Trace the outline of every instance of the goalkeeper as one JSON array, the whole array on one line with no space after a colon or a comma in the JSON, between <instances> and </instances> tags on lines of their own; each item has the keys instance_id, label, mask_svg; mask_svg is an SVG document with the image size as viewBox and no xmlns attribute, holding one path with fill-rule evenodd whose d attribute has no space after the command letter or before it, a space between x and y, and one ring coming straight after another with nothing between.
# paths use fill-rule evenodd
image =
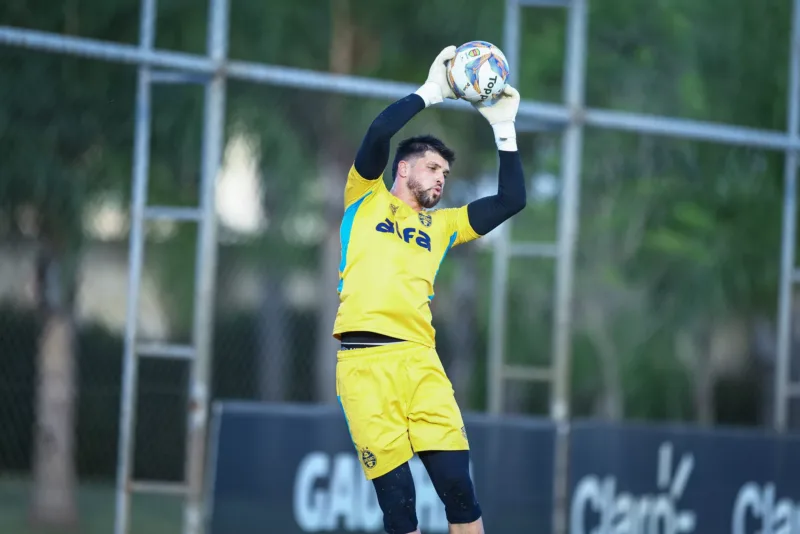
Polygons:
<instances>
[{"instance_id":1,"label":"goalkeeper","mask_svg":"<svg viewBox=\"0 0 800 534\"><path fill-rule=\"evenodd\" d=\"M342 343L337 355L337 393L365 475L372 480L383 515L385 531L390 534L418 533L415 490L408 462L417 452L445 508L451 533L483 534L482 516L469 471L469 445L463 419L450 382L437 355L430 306L436 274L449 248L480 238L526 207L526 194L522 166L516 143L515 118L519 105L519 93L508 85L493 105L475 104L476 110L491 124L499 156L498 193L457 208L431 210L441 201L455 153L435 136L415 136L399 142L392 166L392 187L388 190L382 177L389 160L391 138L422 109L456 98L446 80L446 62L455 56L455 46L446 47L436 58L425 82L418 90L388 106L370 125L348 174L344 195L345 212L341 226L341 258L338 289L340 304L332 334Z\"/></svg>"}]
</instances>

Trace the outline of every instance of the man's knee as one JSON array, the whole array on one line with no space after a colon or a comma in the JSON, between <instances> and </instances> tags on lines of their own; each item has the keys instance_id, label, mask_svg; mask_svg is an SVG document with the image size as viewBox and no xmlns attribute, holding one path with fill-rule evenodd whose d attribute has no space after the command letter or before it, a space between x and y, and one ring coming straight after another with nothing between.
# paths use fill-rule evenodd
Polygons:
<instances>
[{"instance_id":1,"label":"man's knee","mask_svg":"<svg viewBox=\"0 0 800 534\"><path fill-rule=\"evenodd\" d=\"M418 523L416 512L416 497L413 479L408 462L384 475L373 480L378 502L383 514L385 531L389 534L406 534L416 531Z\"/></svg>"},{"instance_id":2,"label":"man's knee","mask_svg":"<svg viewBox=\"0 0 800 534\"><path fill-rule=\"evenodd\" d=\"M454 524L472 523L481 517L481 511L470 475L469 468L469 451L430 451L418 453L420 458L424 464L434 486L445 507L446 515L449 523Z\"/></svg>"}]
</instances>

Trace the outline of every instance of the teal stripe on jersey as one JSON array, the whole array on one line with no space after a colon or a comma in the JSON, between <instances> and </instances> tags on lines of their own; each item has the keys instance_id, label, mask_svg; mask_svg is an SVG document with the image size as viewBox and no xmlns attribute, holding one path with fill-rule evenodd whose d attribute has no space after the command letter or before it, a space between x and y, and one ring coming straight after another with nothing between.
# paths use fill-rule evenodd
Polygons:
<instances>
[{"instance_id":1,"label":"teal stripe on jersey","mask_svg":"<svg viewBox=\"0 0 800 534\"><path fill-rule=\"evenodd\" d=\"M443 262L447 254L452 247L454 243L457 238L457 232L454 232L451 236L447 247L444 252L441 260L434 277L434 283ZM429 300L432 300L434 297L434 295L429 295Z\"/></svg>"},{"instance_id":2,"label":"teal stripe on jersey","mask_svg":"<svg viewBox=\"0 0 800 534\"><path fill-rule=\"evenodd\" d=\"M350 427L349 420L341 400L341 396L337 395L337 399L339 403L341 409L350 435L351 441L355 444L352 438L352 433Z\"/></svg>"},{"instance_id":3,"label":"teal stripe on jersey","mask_svg":"<svg viewBox=\"0 0 800 534\"><path fill-rule=\"evenodd\" d=\"M353 226L356 213L362 203L372 192L370 191L365 194L354 203L346 209L343 218L340 229L341 255L341 259L339 267L339 272L343 274L346 267L347 254ZM337 287L337 291L341 293L343 286L343 276L342 274Z\"/></svg>"}]
</instances>

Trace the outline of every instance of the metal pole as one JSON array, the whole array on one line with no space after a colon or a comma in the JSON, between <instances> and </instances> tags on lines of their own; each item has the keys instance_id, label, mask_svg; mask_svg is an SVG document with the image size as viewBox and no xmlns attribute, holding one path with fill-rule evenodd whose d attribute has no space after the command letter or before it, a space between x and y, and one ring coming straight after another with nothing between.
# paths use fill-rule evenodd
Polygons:
<instances>
[{"instance_id":1,"label":"metal pole","mask_svg":"<svg viewBox=\"0 0 800 534\"><path fill-rule=\"evenodd\" d=\"M711 122L679 118L672 118L653 115L590 108L585 110L584 122L586 126L617 131L628 131L643 135L652 135L699 141L707 141L724 144L780 150L788 148L800 149L800 141L791 142L784 132L772 131L735 126L729 126Z\"/></svg>"},{"instance_id":2,"label":"metal pole","mask_svg":"<svg viewBox=\"0 0 800 534\"><path fill-rule=\"evenodd\" d=\"M210 381L210 377L214 298L217 258L217 223L215 199L216 191L216 182L222 156L225 126L226 82L223 67L227 56L229 0L210 0L208 54L218 68L205 90L205 98L200 206L203 213L199 226L199 242L197 252L197 271L194 300L195 308L193 327L197 356L193 363L189 397L187 445L187 476L188 492L185 511L184 534L200 534L204 528L203 513L204 494L203 489Z\"/></svg>"},{"instance_id":3,"label":"metal pole","mask_svg":"<svg viewBox=\"0 0 800 534\"><path fill-rule=\"evenodd\" d=\"M135 401L138 378L138 364L135 344L138 326L138 311L144 248L144 218L149 170L151 119L151 100L150 67L143 65L138 69L135 121L134 157L132 176L132 190L131 223L129 242L129 266L123 360L123 372L120 402L120 423L118 443L116 494L115 534L127 534L129 529L131 482L134 460L136 405ZM153 49L156 20L156 0L142 0L139 49L145 53Z\"/></svg>"},{"instance_id":4,"label":"metal pole","mask_svg":"<svg viewBox=\"0 0 800 534\"><path fill-rule=\"evenodd\" d=\"M772 131L693 120L611 110L587 109L584 114L584 125L618 131L633 131L646 135L656 135L775 150L800 149L800 139L791 141L785 132ZM155 50L144 51L134 46L9 27L0 25L0 44L124 63L179 70L194 73L212 74L216 68L208 58L186 53ZM369 78L320 72L303 69L230 60L226 67L228 78L264 84L371 98L399 99L416 89L415 85ZM523 100L520 104L518 117L536 119L555 125L564 125L569 121L570 112L566 107L555 104ZM463 101L447 100L440 105L448 109L471 111L471 106Z\"/></svg>"},{"instance_id":5,"label":"metal pole","mask_svg":"<svg viewBox=\"0 0 800 534\"><path fill-rule=\"evenodd\" d=\"M503 411L505 395L503 366L504 362L506 327L506 299L509 263L511 222L510 219L497 228L493 256L490 309L490 325L488 339L488 412L497 415ZM520 67L518 60L519 56L519 17L520 11L519 0L506 0L505 11L503 51L509 64L510 73L517 72Z\"/></svg>"},{"instance_id":6,"label":"metal pole","mask_svg":"<svg viewBox=\"0 0 800 534\"><path fill-rule=\"evenodd\" d=\"M564 97L571 114L571 121L564 134L562 145L562 189L560 198L558 248L556 263L555 317L553 330L554 379L551 400L551 415L556 425L556 442L554 476L554 533L567 534L568 498L568 475L570 396L572 308L575 254L578 233L581 165L583 137L583 121L588 8L586 0L572 0L568 13Z\"/></svg>"},{"instance_id":7,"label":"metal pole","mask_svg":"<svg viewBox=\"0 0 800 534\"><path fill-rule=\"evenodd\" d=\"M791 323L793 283L795 268L795 251L797 215L796 199L798 158L796 152L789 150L785 156L784 181L784 205L782 235L777 351L774 382L774 426L777 431L785 431L787 424L790 398L788 391L790 372L792 329ZM790 52L787 123L787 129L790 140L797 140L800 119L800 0L793 0L793 16Z\"/></svg>"}]
</instances>

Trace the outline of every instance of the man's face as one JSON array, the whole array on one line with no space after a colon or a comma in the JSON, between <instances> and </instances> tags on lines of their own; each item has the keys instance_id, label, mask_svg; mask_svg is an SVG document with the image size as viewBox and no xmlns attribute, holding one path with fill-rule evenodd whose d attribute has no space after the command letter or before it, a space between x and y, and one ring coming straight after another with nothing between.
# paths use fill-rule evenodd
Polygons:
<instances>
[{"instance_id":1,"label":"man's face","mask_svg":"<svg viewBox=\"0 0 800 534\"><path fill-rule=\"evenodd\" d=\"M428 150L423 156L412 159L409 163L407 181L407 186L421 207L428 209L433 208L440 201L446 179L449 173L449 164L440 154Z\"/></svg>"}]
</instances>

